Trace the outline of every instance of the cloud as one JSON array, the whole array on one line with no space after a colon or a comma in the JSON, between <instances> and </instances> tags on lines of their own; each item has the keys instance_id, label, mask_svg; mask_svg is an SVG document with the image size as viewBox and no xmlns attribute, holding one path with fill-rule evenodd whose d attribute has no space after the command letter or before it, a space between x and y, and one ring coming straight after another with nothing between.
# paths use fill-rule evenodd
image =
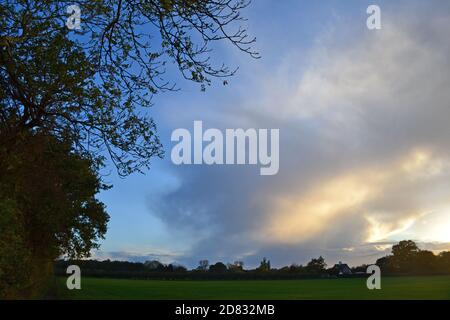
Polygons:
<instances>
[{"instance_id":1,"label":"cloud","mask_svg":"<svg viewBox=\"0 0 450 320\"><path fill-rule=\"evenodd\" d=\"M228 260L243 259L254 265L264 256L268 256L277 264L301 262L320 254L333 261L344 259L354 263L371 262L388 251L392 242L407 235L419 240L442 241L443 237L432 239L432 226L440 222L429 220L437 211L443 219L450 215L450 185L449 174L450 104L450 48L448 38L444 31L450 28L450 17L435 9L413 19L408 13L388 12L383 15L383 30L375 32L365 31L344 46L339 44L342 39L336 34L318 42L300 65L301 57L290 54L280 58L283 62L278 70L271 68L253 75L254 82L245 87L252 99L242 97L233 108L222 101L216 101L216 111L207 110L201 118L206 126L221 128L251 127L260 128L280 128L280 172L274 177L260 177L256 168L236 166L168 166L168 170L180 180L179 187L160 198L149 200L149 207L175 232L188 232L196 241L191 251L185 253L184 261L193 264L201 258ZM201 113L193 118L185 117L168 124L174 128L191 126ZM416 227L427 219L428 227Z\"/></svg>"},{"instance_id":2,"label":"cloud","mask_svg":"<svg viewBox=\"0 0 450 320\"><path fill-rule=\"evenodd\" d=\"M180 254L167 252L141 253L137 252L123 251L108 251L96 250L91 253L92 255L92 259L95 259L101 261L109 259L109 260L118 261L143 262L148 261L157 260L163 263L172 263L176 262Z\"/></svg>"},{"instance_id":3,"label":"cloud","mask_svg":"<svg viewBox=\"0 0 450 320\"><path fill-rule=\"evenodd\" d=\"M278 214L268 216L268 220L261 229L261 234L267 233L264 238L283 243L296 243L314 236L329 229L330 224L338 223L338 219L349 219L353 220L362 219L366 221L366 242L375 242L387 239L406 230L413 225L415 221L423 217L434 210L436 197L431 196L435 191L430 182L435 183L437 179L449 181L450 176L442 171L444 161L424 151L414 151L400 159L372 167L368 164L362 169L356 168L339 176L330 178L320 181L305 194L298 192L280 196L274 203L272 211ZM441 204L446 199L437 197Z\"/></svg>"}]
</instances>

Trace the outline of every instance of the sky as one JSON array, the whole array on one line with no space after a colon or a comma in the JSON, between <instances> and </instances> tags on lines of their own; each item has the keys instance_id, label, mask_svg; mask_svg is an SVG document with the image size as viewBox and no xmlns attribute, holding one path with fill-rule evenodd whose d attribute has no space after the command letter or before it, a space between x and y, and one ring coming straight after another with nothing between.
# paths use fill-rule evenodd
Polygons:
<instances>
[{"instance_id":1,"label":"sky","mask_svg":"<svg viewBox=\"0 0 450 320\"><path fill-rule=\"evenodd\" d=\"M446 0L414 1L351 0L347 1L285 1L257 0L243 12L249 32L257 38L256 47L263 58L254 60L226 43L215 45L213 61L240 68L226 86L217 80L203 93L197 85L182 80L174 73L169 73L181 91L157 95L149 115L155 119L166 154L163 160L155 159L149 171L120 179L111 168L105 180L115 186L98 197L106 204L111 218L108 231L99 251L93 252L93 258L138 261L153 260L195 267L200 260L231 262L242 259L247 267L257 266L263 257L269 258L275 267L293 263L304 264L314 257L323 256L329 265L341 261L354 265L371 263L390 252L392 244L405 239L417 240L421 248L435 251L450 250L450 89L450 2ZM173 130L184 127L192 132L194 120L202 120L204 128L276 128L280 130L280 165L278 175L260 176L258 167L233 165L173 165L170 155L174 143L170 139ZM381 30L368 30L366 8L374 3L381 8Z\"/></svg>"}]
</instances>

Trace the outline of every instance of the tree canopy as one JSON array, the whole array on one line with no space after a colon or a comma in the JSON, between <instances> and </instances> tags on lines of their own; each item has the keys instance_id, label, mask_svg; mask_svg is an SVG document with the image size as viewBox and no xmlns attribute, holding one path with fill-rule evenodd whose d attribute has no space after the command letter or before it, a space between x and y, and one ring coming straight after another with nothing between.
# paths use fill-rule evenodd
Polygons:
<instances>
[{"instance_id":1,"label":"tree canopy","mask_svg":"<svg viewBox=\"0 0 450 320\"><path fill-rule=\"evenodd\" d=\"M226 40L242 51L254 57L259 56L251 47L255 38L249 38L245 28L233 24L242 20L241 11L250 3L245 0L149 0L143 1L127 0L75 1L81 12L81 30L69 30L65 24L68 17L66 10L74 1L26 0L5 0L0 7L0 124L3 130L26 130L44 129L56 137L69 134L77 150L86 153L100 161L108 154L121 176L149 167L151 157L163 155L162 147L156 132L156 126L145 110L152 105L151 99L154 94L175 89L174 84L163 75L169 65L176 66L184 78L199 83L203 88L210 83L212 77L229 77L236 71L221 64L216 65L210 61L212 42Z\"/></svg>"},{"instance_id":2,"label":"tree canopy","mask_svg":"<svg viewBox=\"0 0 450 320\"><path fill-rule=\"evenodd\" d=\"M310 271L314 273L319 273L323 272L326 268L327 264L325 263L325 259L321 256L318 258L314 258L307 264L306 268Z\"/></svg>"},{"instance_id":3,"label":"tree canopy","mask_svg":"<svg viewBox=\"0 0 450 320\"><path fill-rule=\"evenodd\" d=\"M92 248L97 248L106 231L106 227L109 217L105 210L104 204L97 200L95 196L100 190L105 188L96 172L92 170L92 164L90 159L71 152L71 141L61 142L48 135L36 134L24 134L15 143L13 147L6 148L0 138L0 283L0 295L10 297L16 295L19 289L35 284L44 285L40 282L45 278L46 273L51 272L52 260L63 254L72 257L88 257Z\"/></svg>"},{"instance_id":4,"label":"tree canopy","mask_svg":"<svg viewBox=\"0 0 450 320\"><path fill-rule=\"evenodd\" d=\"M376 263L381 268L383 272L390 274L448 274L450 271L450 265L449 252L442 252L438 255L436 255L431 251L425 250L421 250L415 242L411 240L404 240L392 246L392 254L388 256L378 259Z\"/></svg>"}]
</instances>

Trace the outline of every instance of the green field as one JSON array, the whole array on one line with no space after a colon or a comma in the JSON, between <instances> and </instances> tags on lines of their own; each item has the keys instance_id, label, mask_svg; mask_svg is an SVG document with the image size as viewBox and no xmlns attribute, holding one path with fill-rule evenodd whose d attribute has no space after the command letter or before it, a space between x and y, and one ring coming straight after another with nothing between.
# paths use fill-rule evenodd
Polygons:
<instances>
[{"instance_id":1,"label":"green field","mask_svg":"<svg viewBox=\"0 0 450 320\"><path fill-rule=\"evenodd\" d=\"M65 279L59 278L59 289L61 297L69 299L275 299L394 299L450 299L450 276L438 276L434 277L386 277L382 279L382 290L367 290L365 279L331 279L309 280L288 280L274 281L270 280L256 281L249 280L245 281L166 281L144 280L128 280L89 278L82 278L82 289L69 291L65 287Z\"/></svg>"}]
</instances>

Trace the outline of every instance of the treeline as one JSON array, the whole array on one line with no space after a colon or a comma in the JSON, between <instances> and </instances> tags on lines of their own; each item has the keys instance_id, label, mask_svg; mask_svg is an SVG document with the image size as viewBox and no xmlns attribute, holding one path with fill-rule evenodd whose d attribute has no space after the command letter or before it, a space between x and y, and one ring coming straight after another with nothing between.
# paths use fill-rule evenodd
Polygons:
<instances>
[{"instance_id":1,"label":"treeline","mask_svg":"<svg viewBox=\"0 0 450 320\"><path fill-rule=\"evenodd\" d=\"M311 278L344 277L366 277L367 264L351 268L341 263L328 267L323 256L312 260L305 265L294 264L280 268L272 268L270 260L264 258L256 269L244 269L244 264L241 260L226 264L222 262L210 264L208 260L201 260L196 268L189 270L183 266L175 264L164 264L156 260L143 263L121 261L71 260L56 260L55 269L56 275L65 276L67 267L73 264L77 265L81 268L83 276L120 278L153 279L191 279L195 280L208 279L288 279ZM450 274L450 251L442 252L437 256L432 251L420 250L413 241L407 240L393 246L391 255L379 259L375 262L381 269L383 275L427 275Z\"/></svg>"},{"instance_id":2,"label":"treeline","mask_svg":"<svg viewBox=\"0 0 450 320\"><path fill-rule=\"evenodd\" d=\"M409 240L402 241L398 244L393 246L391 255L379 259L375 262L380 268L384 274L393 275L423 275L446 274L450 274L450 251L445 251L436 255L431 251L419 249L415 242Z\"/></svg>"},{"instance_id":3,"label":"treeline","mask_svg":"<svg viewBox=\"0 0 450 320\"><path fill-rule=\"evenodd\" d=\"M209 265L208 260L201 260L198 267L190 270L183 266L172 264L163 264L158 261L147 261L144 263L120 261L113 261L107 260L103 261L89 260L57 260L55 266L55 273L59 276L67 276L66 272L68 265L79 265L83 276L92 277L117 278L143 279L186 280L253 280L276 279L292 279L307 278L328 277L325 261L321 256L320 258L311 260L323 263L320 267L313 262L308 264L307 266L295 265L279 269L271 268L270 261L265 258L261 261L261 265L257 268L253 269L243 269L243 262L237 262L225 264L221 262Z\"/></svg>"}]
</instances>

